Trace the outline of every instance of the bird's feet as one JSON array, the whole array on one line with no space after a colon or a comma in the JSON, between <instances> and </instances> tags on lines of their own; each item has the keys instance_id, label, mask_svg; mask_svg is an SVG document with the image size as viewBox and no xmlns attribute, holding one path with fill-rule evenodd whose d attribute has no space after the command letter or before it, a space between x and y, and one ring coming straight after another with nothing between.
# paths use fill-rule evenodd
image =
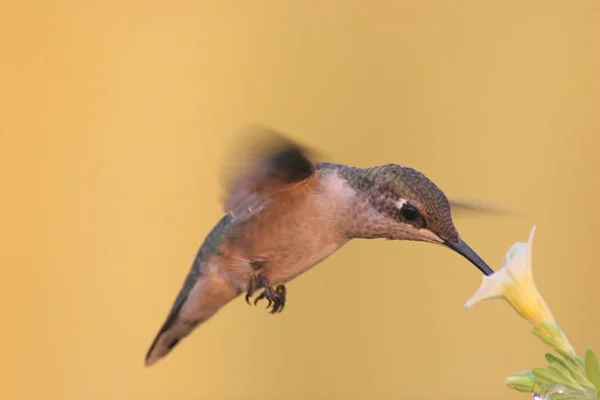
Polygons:
<instances>
[{"instance_id":1,"label":"bird's feet","mask_svg":"<svg viewBox=\"0 0 600 400\"><path fill-rule=\"evenodd\" d=\"M284 285L279 285L275 289L263 275L256 275L250 282L246 296L246 302L250 305L250 299L257 289L263 288L263 292L254 300L254 306L262 299L267 299L269 303L268 302L267 308L272 307L271 313L273 314L282 311L285 305L286 295L286 289Z\"/></svg>"}]
</instances>

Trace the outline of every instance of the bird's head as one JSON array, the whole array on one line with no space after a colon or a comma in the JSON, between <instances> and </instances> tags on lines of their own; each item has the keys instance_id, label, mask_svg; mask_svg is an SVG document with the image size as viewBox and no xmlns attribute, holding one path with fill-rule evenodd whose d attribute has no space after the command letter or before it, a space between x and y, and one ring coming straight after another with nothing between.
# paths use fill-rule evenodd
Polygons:
<instances>
[{"instance_id":1,"label":"bird's head","mask_svg":"<svg viewBox=\"0 0 600 400\"><path fill-rule=\"evenodd\" d=\"M464 257L486 275L492 274L493 270L462 240L453 222L450 202L442 190L421 172L409 167L393 164L389 164L367 170L366 174L371 176L364 181L368 183L367 196L369 204L385 218L379 221L377 228L383 237L394 240L410 240L434 243L450 248Z\"/></svg>"}]
</instances>

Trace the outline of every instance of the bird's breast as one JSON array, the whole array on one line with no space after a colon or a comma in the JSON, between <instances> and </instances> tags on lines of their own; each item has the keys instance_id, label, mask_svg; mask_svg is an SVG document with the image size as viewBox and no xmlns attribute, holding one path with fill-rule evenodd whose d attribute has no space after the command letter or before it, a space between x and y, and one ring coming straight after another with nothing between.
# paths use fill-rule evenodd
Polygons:
<instances>
[{"instance_id":1,"label":"bird's breast","mask_svg":"<svg viewBox=\"0 0 600 400\"><path fill-rule=\"evenodd\" d=\"M339 222L341 210L332 203L330 198L319 196L311 196L301 202L295 201L295 208L286 208L284 203L272 205L254 217L237 232L231 246L230 259L235 260L248 260L248 264L256 268L251 273L261 273L274 285L288 282L328 257L346 243L348 239L343 231Z\"/></svg>"},{"instance_id":2,"label":"bird's breast","mask_svg":"<svg viewBox=\"0 0 600 400\"><path fill-rule=\"evenodd\" d=\"M338 238L330 238L323 235L316 234L312 236L295 242L290 242L285 245L280 247L280 251L274 253L273 258L265 268L265 273L271 282L275 284L282 284L290 281L299 275L305 272L328 257L340 248L346 241Z\"/></svg>"}]
</instances>

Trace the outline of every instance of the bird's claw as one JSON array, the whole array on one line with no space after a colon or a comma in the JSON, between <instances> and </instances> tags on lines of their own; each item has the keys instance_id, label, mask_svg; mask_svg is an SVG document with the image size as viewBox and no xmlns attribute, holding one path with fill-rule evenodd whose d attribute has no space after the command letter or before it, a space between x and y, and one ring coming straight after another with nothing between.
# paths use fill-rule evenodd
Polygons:
<instances>
[{"instance_id":1,"label":"bird's claw","mask_svg":"<svg viewBox=\"0 0 600 400\"><path fill-rule=\"evenodd\" d=\"M268 301L267 309L273 305L271 312L272 314L282 311L285 305L286 290L285 286L281 285L274 288L265 289L254 301L255 307L260 300L265 299Z\"/></svg>"},{"instance_id":2,"label":"bird's claw","mask_svg":"<svg viewBox=\"0 0 600 400\"><path fill-rule=\"evenodd\" d=\"M271 314L277 313L282 311L285 305L286 295L286 289L284 285L280 285L275 288L270 284L266 278L261 275L254 277L250 283L246 297L246 302L250 304L249 300L257 287L262 287L263 291L254 301L255 307L260 300L265 299L268 301L267 309L272 307Z\"/></svg>"}]
</instances>

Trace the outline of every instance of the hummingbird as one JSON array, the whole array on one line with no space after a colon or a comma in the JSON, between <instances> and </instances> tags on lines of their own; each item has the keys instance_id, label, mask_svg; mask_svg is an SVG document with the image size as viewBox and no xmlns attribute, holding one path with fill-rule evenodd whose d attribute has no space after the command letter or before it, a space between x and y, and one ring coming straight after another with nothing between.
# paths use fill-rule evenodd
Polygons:
<instances>
[{"instance_id":1,"label":"hummingbird","mask_svg":"<svg viewBox=\"0 0 600 400\"><path fill-rule=\"evenodd\" d=\"M180 291L146 355L145 364L148 368L170 353L177 344L231 301L244 293L247 304L260 291L253 304L266 299L269 311L274 314L284 310L287 295L286 284L324 260L353 239L379 239L426 242L447 247L462 256L487 276L494 272L460 236L453 222L451 202L440 188L421 172L405 165L387 164L363 168L349 165L314 161L310 151L281 133L268 128L261 128L264 140L255 140L253 150L247 149L235 156L251 155L251 160L243 165L228 180L223 201L224 214L208 234L198 251ZM478 208L474 206L457 203L457 207Z\"/></svg>"}]
</instances>

